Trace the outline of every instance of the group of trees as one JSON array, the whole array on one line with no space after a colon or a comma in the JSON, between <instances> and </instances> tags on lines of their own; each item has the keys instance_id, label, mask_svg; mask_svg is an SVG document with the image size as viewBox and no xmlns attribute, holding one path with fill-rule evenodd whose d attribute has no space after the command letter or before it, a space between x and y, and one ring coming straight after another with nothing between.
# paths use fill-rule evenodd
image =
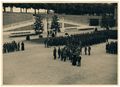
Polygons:
<instances>
[{"instance_id":1,"label":"group of trees","mask_svg":"<svg viewBox=\"0 0 120 87\"><path fill-rule=\"evenodd\" d=\"M55 11L55 13L70 14L82 15L87 14L92 15L97 14L95 15L108 14L113 14L114 16L115 9L117 6L117 4L115 3L109 3L111 4L105 3L3 3L3 8L5 13L6 9L6 7L10 7L11 9L10 11L12 12L13 11L13 7L16 7L21 9L21 11L20 9L21 13L23 8L24 10L25 8L27 13L27 9L31 8L33 8L36 15L36 11L40 9L45 9L50 10L50 9Z\"/></svg>"},{"instance_id":2,"label":"group of trees","mask_svg":"<svg viewBox=\"0 0 120 87\"><path fill-rule=\"evenodd\" d=\"M55 37L57 34L57 32L60 32L60 25L59 21L58 23L59 19L57 15L54 15L52 19L50 30L51 31L46 31L48 32L48 36L50 36ZM43 33L43 25L44 27L42 20L42 16L40 15L34 15L35 17L35 22L33 26L33 27L35 31L35 33L41 35L39 34ZM47 24L47 26L48 26L48 25ZM47 28L47 30L48 30L48 29Z\"/></svg>"}]
</instances>

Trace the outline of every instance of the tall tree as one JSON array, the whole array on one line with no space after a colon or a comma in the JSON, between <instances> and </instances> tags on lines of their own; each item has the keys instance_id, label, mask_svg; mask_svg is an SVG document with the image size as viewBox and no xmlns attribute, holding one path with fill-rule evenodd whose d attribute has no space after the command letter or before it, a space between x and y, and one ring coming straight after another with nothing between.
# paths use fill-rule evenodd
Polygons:
<instances>
[{"instance_id":1,"label":"tall tree","mask_svg":"<svg viewBox=\"0 0 120 87\"><path fill-rule=\"evenodd\" d=\"M24 6L26 14L27 12L27 11L30 7L29 3L25 3Z\"/></svg>"},{"instance_id":2,"label":"tall tree","mask_svg":"<svg viewBox=\"0 0 120 87\"><path fill-rule=\"evenodd\" d=\"M35 15L35 22L33 27L35 31L36 34L41 34L43 31L43 26L42 17L38 15Z\"/></svg>"},{"instance_id":3,"label":"tall tree","mask_svg":"<svg viewBox=\"0 0 120 87\"><path fill-rule=\"evenodd\" d=\"M34 10L34 14L38 13L36 12L37 8L37 6L36 4L38 3L31 4L33 3L30 4L31 8L35 9Z\"/></svg>"},{"instance_id":4,"label":"tall tree","mask_svg":"<svg viewBox=\"0 0 120 87\"><path fill-rule=\"evenodd\" d=\"M7 3L3 3L3 9L5 13L6 11L6 7L8 7L8 4Z\"/></svg>"},{"instance_id":5,"label":"tall tree","mask_svg":"<svg viewBox=\"0 0 120 87\"><path fill-rule=\"evenodd\" d=\"M10 12L13 12L13 8L15 4L13 3L9 3L8 5L10 8Z\"/></svg>"},{"instance_id":6,"label":"tall tree","mask_svg":"<svg viewBox=\"0 0 120 87\"><path fill-rule=\"evenodd\" d=\"M54 33L55 33L56 36L57 32L60 32L60 23L58 22L59 20L57 15L54 15L52 19L51 28Z\"/></svg>"}]
</instances>

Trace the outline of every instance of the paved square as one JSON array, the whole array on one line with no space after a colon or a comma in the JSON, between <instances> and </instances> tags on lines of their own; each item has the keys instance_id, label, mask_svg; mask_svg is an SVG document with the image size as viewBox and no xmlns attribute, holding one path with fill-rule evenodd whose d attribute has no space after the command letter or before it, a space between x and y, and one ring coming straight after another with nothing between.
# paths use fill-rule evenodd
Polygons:
<instances>
[{"instance_id":1,"label":"paved square","mask_svg":"<svg viewBox=\"0 0 120 87\"><path fill-rule=\"evenodd\" d=\"M3 80L4 84L8 85L13 84L19 85L20 84L26 85L47 84L54 84L58 85L63 84L80 84L78 85L85 84L117 84L117 55L107 54L105 52L105 43L100 44L92 46L92 55L90 56L82 54L82 63L81 67L73 66L72 65L69 61L65 62L62 61L57 59L58 60L54 60L52 55L53 47L49 48L44 48L44 45L39 44L30 42L25 42L25 47L26 50L22 52L22 51L10 53L7 53L3 55Z\"/></svg>"}]
</instances>

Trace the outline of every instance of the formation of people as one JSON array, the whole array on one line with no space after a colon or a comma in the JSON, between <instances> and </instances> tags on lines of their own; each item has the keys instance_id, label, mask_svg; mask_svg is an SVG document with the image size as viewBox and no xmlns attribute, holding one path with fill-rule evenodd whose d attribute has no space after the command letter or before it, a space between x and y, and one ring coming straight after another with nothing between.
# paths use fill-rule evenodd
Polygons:
<instances>
[{"instance_id":1,"label":"formation of people","mask_svg":"<svg viewBox=\"0 0 120 87\"><path fill-rule=\"evenodd\" d=\"M45 47L56 46L58 46L67 45L65 44L69 43L81 44L82 47L86 46L100 43L105 42L106 42L108 38L107 37L104 32L90 32L92 33L88 33L78 34L65 36L63 37L64 36L56 37L50 37L48 38L44 41Z\"/></svg>"},{"instance_id":2,"label":"formation of people","mask_svg":"<svg viewBox=\"0 0 120 87\"><path fill-rule=\"evenodd\" d=\"M85 54L86 55L91 55L91 47L89 46L87 46L83 48L79 45L73 44L75 43L72 43L68 44L61 48L59 46L58 49L55 47L54 46L53 55L55 61L58 57L59 60L66 62L65 61L69 60L70 62L70 64L71 62L73 66L81 66L81 59L82 59L81 55ZM84 53L81 52L83 52L82 49L84 49Z\"/></svg>"},{"instance_id":3,"label":"formation of people","mask_svg":"<svg viewBox=\"0 0 120 87\"><path fill-rule=\"evenodd\" d=\"M117 54L117 41L115 42L111 41L113 42L108 42L106 45L106 53L115 54Z\"/></svg>"},{"instance_id":4,"label":"formation of people","mask_svg":"<svg viewBox=\"0 0 120 87\"><path fill-rule=\"evenodd\" d=\"M3 44L3 53L6 53L18 51L24 51L25 49L24 42L18 42L18 43L15 41L11 41L13 42L7 42Z\"/></svg>"}]
</instances>

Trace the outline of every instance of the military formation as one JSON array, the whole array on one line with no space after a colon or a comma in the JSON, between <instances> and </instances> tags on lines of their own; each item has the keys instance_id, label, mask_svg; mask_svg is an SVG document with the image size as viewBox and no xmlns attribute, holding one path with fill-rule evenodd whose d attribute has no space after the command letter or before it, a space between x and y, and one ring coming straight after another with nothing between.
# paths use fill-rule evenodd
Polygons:
<instances>
[{"instance_id":1,"label":"military formation","mask_svg":"<svg viewBox=\"0 0 120 87\"><path fill-rule=\"evenodd\" d=\"M115 54L117 54L117 41L115 42L111 41L113 42L107 42L106 47L106 53Z\"/></svg>"},{"instance_id":2,"label":"military formation","mask_svg":"<svg viewBox=\"0 0 120 87\"><path fill-rule=\"evenodd\" d=\"M24 51L25 50L24 43L25 42L18 42L18 43L15 41L11 41L13 42L8 42L3 44L3 53L6 53L18 51Z\"/></svg>"},{"instance_id":3,"label":"military formation","mask_svg":"<svg viewBox=\"0 0 120 87\"><path fill-rule=\"evenodd\" d=\"M45 42L44 40L45 47L56 46L60 46L67 45L69 43L75 43L77 45L81 44L82 48L83 47L96 44L104 42L106 42L108 38L107 37L105 33L103 32L93 32L89 33L85 33L81 34L69 35L65 37L66 36L62 37L64 36L56 37L52 37L46 38Z\"/></svg>"}]
</instances>

